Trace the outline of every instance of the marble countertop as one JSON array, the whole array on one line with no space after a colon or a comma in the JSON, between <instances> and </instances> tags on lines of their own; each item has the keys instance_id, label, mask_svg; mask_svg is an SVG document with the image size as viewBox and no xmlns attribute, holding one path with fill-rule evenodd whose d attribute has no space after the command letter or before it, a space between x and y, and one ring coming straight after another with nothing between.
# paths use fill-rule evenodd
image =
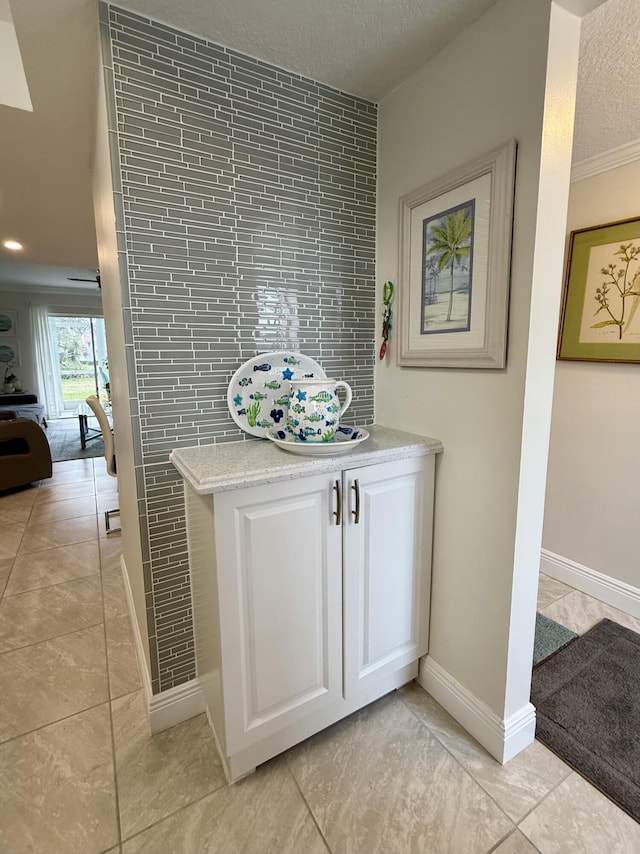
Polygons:
<instances>
[{"instance_id":1,"label":"marble countertop","mask_svg":"<svg viewBox=\"0 0 640 854\"><path fill-rule=\"evenodd\" d=\"M240 488L245 486L283 481L306 475L318 474L393 460L442 452L443 446L439 440L415 435L378 426L369 426L370 438L350 451L333 456L310 457L297 455L282 449L266 439L260 439L191 447L173 450L170 456L171 463L198 494L206 494Z\"/></svg>"}]
</instances>

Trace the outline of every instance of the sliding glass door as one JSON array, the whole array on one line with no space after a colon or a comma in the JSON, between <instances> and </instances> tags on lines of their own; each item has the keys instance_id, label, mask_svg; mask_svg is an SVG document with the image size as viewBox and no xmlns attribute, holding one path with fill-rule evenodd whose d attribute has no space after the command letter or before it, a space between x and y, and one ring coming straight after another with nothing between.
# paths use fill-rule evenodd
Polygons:
<instances>
[{"instance_id":1,"label":"sliding glass door","mask_svg":"<svg viewBox=\"0 0 640 854\"><path fill-rule=\"evenodd\" d=\"M94 394L103 398L108 397L109 383L106 344L103 317L87 317L55 316L49 315L48 321L53 353L57 354L57 363L56 367L59 389L61 390L58 417L74 413L87 396Z\"/></svg>"}]
</instances>

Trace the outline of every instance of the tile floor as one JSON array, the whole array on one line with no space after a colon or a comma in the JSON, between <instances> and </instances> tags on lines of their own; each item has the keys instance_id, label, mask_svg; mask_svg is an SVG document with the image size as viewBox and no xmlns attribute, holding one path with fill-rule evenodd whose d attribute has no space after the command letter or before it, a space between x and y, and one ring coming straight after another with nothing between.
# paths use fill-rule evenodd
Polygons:
<instances>
[{"instance_id":1,"label":"tile floor","mask_svg":"<svg viewBox=\"0 0 640 854\"><path fill-rule=\"evenodd\" d=\"M119 537L106 538L101 510L115 503L114 484L100 459L55 463L53 480L0 498L0 851L4 854L170 854L241 854L321 854L396 854L424 852L431 854L629 854L640 851L640 827L538 742L503 767L489 756L415 683L388 696L259 768L254 775L231 787L226 784L206 719L200 716L150 738L119 569ZM581 633L605 615L640 631L639 622L543 575L539 589L542 612Z\"/></svg>"}]
</instances>

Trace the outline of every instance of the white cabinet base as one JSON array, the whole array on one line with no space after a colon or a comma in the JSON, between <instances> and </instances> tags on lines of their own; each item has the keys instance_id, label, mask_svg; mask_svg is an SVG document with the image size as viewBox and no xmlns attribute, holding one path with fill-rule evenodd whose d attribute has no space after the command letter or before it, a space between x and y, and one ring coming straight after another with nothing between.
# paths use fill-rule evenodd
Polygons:
<instances>
[{"instance_id":1,"label":"white cabinet base","mask_svg":"<svg viewBox=\"0 0 640 854\"><path fill-rule=\"evenodd\" d=\"M401 687L416 678L418 674L418 662L414 662L382 678L376 685L370 685L370 697L360 693L356 701L349 702L342 700L331 706L308 716L283 730L265 738L258 743L231 756L226 756L207 706L207 715L214 735L225 774L229 783L237 782L255 771L256 767L351 714L392 691Z\"/></svg>"}]
</instances>

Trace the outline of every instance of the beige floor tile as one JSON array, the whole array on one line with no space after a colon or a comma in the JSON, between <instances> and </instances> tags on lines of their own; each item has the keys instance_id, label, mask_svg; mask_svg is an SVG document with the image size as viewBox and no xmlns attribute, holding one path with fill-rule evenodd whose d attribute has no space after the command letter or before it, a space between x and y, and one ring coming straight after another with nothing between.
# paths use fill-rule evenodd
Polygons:
<instances>
[{"instance_id":1,"label":"beige floor tile","mask_svg":"<svg viewBox=\"0 0 640 854\"><path fill-rule=\"evenodd\" d=\"M20 507L13 510L9 508L4 509L0 508L0 535L3 539L11 529L16 529L23 533L33 511L33 507L29 506L27 507Z\"/></svg>"},{"instance_id":2,"label":"beige floor tile","mask_svg":"<svg viewBox=\"0 0 640 854\"><path fill-rule=\"evenodd\" d=\"M4 507L0 507L0 528L3 534L11 528L19 527L23 531L33 511L35 505L12 507L9 505Z\"/></svg>"},{"instance_id":3,"label":"beige floor tile","mask_svg":"<svg viewBox=\"0 0 640 854\"><path fill-rule=\"evenodd\" d=\"M0 850L14 854L32 852L51 854L96 854L118 844L114 775L112 758L109 707L105 704L0 745Z\"/></svg>"},{"instance_id":4,"label":"beige floor tile","mask_svg":"<svg viewBox=\"0 0 640 854\"><path fill-rule=\"evenodd\" d=\"M119 565L119 559L122 552L122 537L121 533L114 533L106 537L101 537L99 543L100 552L103 569L116 564L112 563L117 559ZM104 530L104 517L99 522L101 529Z\"/></svg>"},{"instance_id":5,"label":"beige floor tile","mask_svg":"<svg viewBox=\"0 0 640 854\"><path fill-rule=\"evenodd\" d=\"M86 497L92 497L95 493L93 478L92 476L85 479L77 481L47 482L40 486L37 503L39 504Z\"/></svg>"},{"instance_id":6,"label":"beige floor tile","mask_svg":"<svg viewBox=\"0 0 640 854\"><path fill-rule=\"evenodd\" d=\"M141 683L129 616L124 616L114 619L110 619L106 624L108 666L109 670L110 695L111 700L141 689Z\"/></svg>"},{"instance_id":7,"label":"beige floor tile","mask_svg":"<svg viewBox=\"0 0 640 854\"><path fill-rule=\"evenodd\" d=\"M119 497L117 491L115 480L112 479L113 489L111 491L96 494L96 501L98 514L104 514L105 511L114 509L119 506Z\"/></svg>"},{"instance_id":8,"label":"beige floor tile","mask_svg":"<svg viewBox=\"0 0 640 854\"><path fill-rule=\"evenodd\" d=\"M83 458L85 459L69 460L54 463L53 467L54 475L71 472L93 473L95 467L94 458Z\"/></svg>"},{"instance_id":9,"label":"beige floor tile","mask_svg":"<svg viewBox=\"0 0 640 854\"><path fill-rule=\"evenodd\" d=\"M493 851L492 854L538 854L538 850L520 831L516 830Z\"/></svg>"},{"instance_id":10,"label":"beige floor tile","mask_svg":"<svg viewBox=\"0 0 640 854\"><path fill-rule=\"evenodd\" d=\"M56 486L64 484L68 484L79 483L83 481L94 481L94 467L92 458L87 459L67 461L54 463L52 478L46 480L45 484L49 486Z\"/></svg>"},{"instance_id":11,"label":"beige floor tile","mask_svg":"<svg viewBox=\"0 0 640 854\"><path fill-rule=\"evenodd\" d=\"M542 854L629 854L640 851L640 825L633 820L592 786L573 772L569 777L536 808L519 826L523 833Z\"/></svg>"},{"instance_id":12,"label":"beige floor tile","mask_svg":"<svg viewBox=\"0 0 640 854\"><path fill-rule=\"evenodd\" d=\"M541 572L539 578L538 595L537 606L538 610L545 607L565 595L571 592L573 588Z\"/></svg>"},{"instance_id":13,"label":"beige floor tile","mask_svg":"<svg viewBox=\"0 0 640 854\"><path fill-rule=\"evenodd\" d=\"M106 467L103 473L97 472L95 479L95 488L96 494L106 494L114 492L114 487L117 492L117 479L106 474Z\"/></svg>"},{"instance_id":14,"label":"beige floor tile","mask_svg":"<svg viewBox=\"0 0 640 854\"><path fill-rule=\"evenodd\" d=\"M15 512L24 507L32 507L38 496L38 488L29 485L18 489L0 493L0 512L3 516L7 512Z\"/></svg>"},{"instance_id":15,"label":"beige floor tile","mask_svg":"<svg viewBox=\"0 0 640 854\"><path fill-rule=\"evenodd\" d=\"M399 695L408 706L506 813L516 823L524 816L549 792L571 773L570 768L540 743L536 741L506 764L502 766L477 742L428 694L415 682L400 691Z\"/></svg>"},{"instance_id":16,"label":"beige floor tile","mask_svg":"<svg viewBox=\"0 0 640 854\"><path fill-rule=\"evenodd\" d=\"M122 835L126 839L163 819L180 808L195 801L226 784L211 729L205 716L201 715L155 735L150 736L142 691L115 700L112 704L116 762Z\"/></svg>"},{"instance_id":17,"label":"beige floor tile","mask_svg":"<svg viewBox=\"0 0 640 854\"><path fill-rule=\"evenodd\" d=\"M101 584L99 575L85 578L11 596L4 596L0 603L0 652L25 646L101 623L103 619Z\"/></svg>"},{"instance_id":18,"label":"beige floor tile","mask_svg":"<svg viewBox=\"0 0 640 854\"><path fill-rule=\"evenodd\" d=\"M0 708L0 742L54 722L107 701L108 697L104 628L99 625L0 655L0 695L3 699Z\"/></svg>"},{"instance_id":19,"label":"beige floor tile","mask_svg":"<svg viewBox=\"0 0 640 854\"><path fill-rule=\"evenodd\" d=\"M604 618L609 619L636 632L640 632L640 620L585 594L580 591L574 590L565 596L542 609L541 613L580 635L586 632Z\"/></svg>"},{"instance_id":20,"label":"beige floor tile","mask_svg":"<svg viewBox=\"0 0 640 854\"><path fill-rule=\"evenodd\" d=\"M67 484L80 483L86 482L93 483L93 467L91 464L92 460L68 460L65 462L76 462L85 464L81 467L65 469L59 467L65 463L53 463L53 477L48 478L42 482L42 486L63 486Z\"/></svg>"},{"instance_id":21,"label":"beige floor tile","mask_svg":"<svg viewBox=\"0 0 640 854\"><path fill-rule=\"evenodd\" d=\"M32 523L42 523L73 519L79 517L95 514L95 496L83 496L61 500L45 502L37 502L34 507L29 521Z\"/></svg>"},{"instance_id":22,"label":"beige floor tile","mask_svg":"<svg viewBox=\"0 0 640 854\"><path fill-rule=\"evenodd\" d=\"M432 851L441 854L484 854L515 826L485 792L395 694L391 694L288 752L287 759L302 792L331 850L351 853Z\"/></svg>"},{"instance_id":23,"label":"beige floor tile","mask_svg":"<svg viewBox=\"0 0 640 854\"><path fill-rule=\"evenodd\" d=\"M37 498L38 492L37 488L29 488L0 496L0 518L3 524L14 525L26 525L35 504Z\"/></svg>"},{"instance_id":24,"label":"beige floor tile","mask_svg":"<svg viewBox=\"0 0 640 854\"><path fill-rule=\"evenodd\" d=\"M12 573L6 588L6 595L11 595L80 578L99 574L100 570L99 551L97 541L93 540L38 552L31 554L19 554L15 560Z\"/></svg>"},{"instance_id":25,"label":"beige floor tile","mask_svg":"<svg viewBox=\"0 0 640 854\"><path fill-rule=\"evenodd\" d=\"M121 566L122 542L120 534L114 534L107 538L99 538L99 544L101 568L103 572L110 571L120 570Z\"/></svg>"},{"instance_id":26,"label":"beige floor tile","mask_svg":"<svg viewBox=\"0 0 640 854\"><path fill-rule=\"evenodd\" d=\"M15 524L7 522L0 522L0 559L13 558L19 551L27 525L26 523L19 523Z\"/></svg>"},{"instance_id":27,"label":"beige floor tile","mask_svg":"<svg viewBox=\"0 0 640 854\"><path fill-rule=\"evenodd\" d=\"M198 854L328 854L328 850L283 760L276 759L260 767L255 774L231 786L226 786L197 802L179 811L140 835L123 844L123 854L184 854L194 852Z\"/></svg>"},{"instance_id":28,"label":"beige floor tile","mask_svg":"<svg viewBox=\"0 0 640 854\"><path fill-rule=\"evenodd\" d=\"M14 563L14 557L8 558L0 558L0 599L3 595Z\"/></svg>"},{"instance_id":29,"label":"beige floor tile","mask_svg":"<svg viewBox=\"0 0 640 854\"><path fill-rule=\"evenodd\" d=\"M124 584L122 576L122 572L119 565L116 568L102 571L102 575L103 597L105 620L110 621L123 617L128 617L129 612L124 590Z\"/></svg>"},{"instance_id":30,"label":"beige floor tile","mask_svg":"<svg viewBox=\"0 0 640 854\"><path fill-rule=\"evenodd\" d=\"M63 525L59 522L36 522L30 521L25 531L19 550L19 554L30 554L44 550L86 541L97 538L97 529L95 513L81 517L65 520Z\"/></svg>"}]
</instances>

